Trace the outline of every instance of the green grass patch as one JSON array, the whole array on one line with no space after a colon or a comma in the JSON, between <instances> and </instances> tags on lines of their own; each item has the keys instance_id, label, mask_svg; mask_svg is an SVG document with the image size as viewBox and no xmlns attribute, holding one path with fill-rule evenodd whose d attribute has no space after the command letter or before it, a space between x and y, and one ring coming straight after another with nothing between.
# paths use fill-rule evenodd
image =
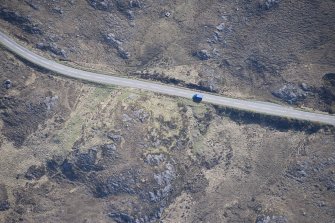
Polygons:
<instances>
[{"instance_id":1,"label":"green grass patch","mask_svg":"<svg viewBox=\"0 0 335 223\"><path fill-rule=\"evenodd\" d=\"M74 144L79 138L81 134L82 124L83 126L83 120L80 115L76 115L72 117L71 117L65 125L65 126L61 133L56 137L57 139L63 146L66 150L70 150Z\"/></svg>"}]
</instances>

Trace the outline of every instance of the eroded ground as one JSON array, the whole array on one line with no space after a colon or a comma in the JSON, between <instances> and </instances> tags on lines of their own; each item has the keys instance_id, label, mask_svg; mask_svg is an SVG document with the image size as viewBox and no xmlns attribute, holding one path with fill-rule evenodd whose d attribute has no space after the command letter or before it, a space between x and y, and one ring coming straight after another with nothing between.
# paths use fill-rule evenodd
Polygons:
<instances>
[{"instance_id":1,"label":"eroded ground","mask_svg":"<svg viewBox=\"0 0 335 223\"><path fill-rule=\"evenodd\" d=\"M234 121L217 108L204 104L194 104L190 100L168 97L138 90L98 86L56 76L27 65L2 49L0 55L1 81L11 78L12 86L8 89L1 87L0 108L1 125L0 194L0 222L115 222L119 223L146 222L258 222L332 222L335 217L335 169L334 134L327 128L308 132L277 128L273 125L268 126Z\"/></svg>"}]
</instances>

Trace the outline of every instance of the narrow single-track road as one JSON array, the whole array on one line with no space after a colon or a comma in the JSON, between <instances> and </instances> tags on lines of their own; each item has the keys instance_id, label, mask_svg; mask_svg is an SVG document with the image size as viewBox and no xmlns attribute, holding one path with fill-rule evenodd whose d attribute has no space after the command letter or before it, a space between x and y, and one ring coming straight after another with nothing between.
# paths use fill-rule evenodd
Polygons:
<instances>
[{"instance_id":1,"label":"narrow single-track road","mask_svg":"<svg viewBox=\"0 0 335 223\"><path fill-rule=\"evenodd\" d=\"M17 43L8 36L0 31L0 44L16 55L38 66L65 76L108 85L116 85L125 87L136 88L174 96L182 97L191 99L196 92L192 90L183 88L169 86L150 82L117 77L90 72L85 71L66 66L44 58L34 53ZM326 124L335 125L335 116L325 114L301 111L288 107L265 102L236 99L215 95L203 93L203 101L205 102L219 105L259 113L276 116L322 123Z\"/></svg>"}]
</instances>

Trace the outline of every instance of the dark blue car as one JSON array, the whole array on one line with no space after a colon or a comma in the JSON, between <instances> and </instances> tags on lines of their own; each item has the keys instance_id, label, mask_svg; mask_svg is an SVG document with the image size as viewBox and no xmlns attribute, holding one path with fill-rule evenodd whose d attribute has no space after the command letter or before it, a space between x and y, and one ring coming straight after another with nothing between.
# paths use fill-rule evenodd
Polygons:
<instances>
[{"instance_id":1,"label":"dark blue car","mask_svg":"<svg viewBox=\"0 0 335 223\"><path fill-rule=\"evenodd\" d=\"M201 94L194 94L192 98L194 102L200 103L202 101L203 97L203 95Z\"/></svg>"}]
</instances>

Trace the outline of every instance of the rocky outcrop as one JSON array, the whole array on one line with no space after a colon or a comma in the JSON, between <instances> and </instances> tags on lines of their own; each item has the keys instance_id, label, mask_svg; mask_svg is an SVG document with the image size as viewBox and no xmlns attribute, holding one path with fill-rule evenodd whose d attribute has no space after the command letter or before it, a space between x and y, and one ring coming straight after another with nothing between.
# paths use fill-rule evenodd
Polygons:
<instances>
[{"instance_id":1,"label":"rocky outcrop","mask_svg":"<svg viewBox=\"0 0 335 223\"><path fill-rule=\"evenodd\" d=\"M6 185L0 184L0 211L5 211L9 209L10 207L10 203L9 205L7 190L5 186Z\"/></svg>"},{"instance_id":2,"label":"rocky outcrop","mask_svg":"<svg viewBox=\"0 0 335 223\"><path fill-rule=\"evenodd\" d=\"M47 110L50 110L56 106L59 98L56 94L55 96L47 96L44 101L45 104L47 108Z\"/></svg>"},{"instance_id":3,"label":"rocky outcrop","mask_svg":"<svg viewBox=\"0 0 335 223\"><path fill-rule=\"evenodd\" d=\"M262 10L269 10L274 8L278 6L280 1L281 0L264 0L260 2L259 3L259 9Z\"/></svg>"},{"instance_id":4,"label":"rocky outcrop","mask_svg":"<svg viewBox=\"0 0 335 223\"><path fill-rule=\"evenodd\" d=\"M107 132L107 137L113 141L115 143L120 143L122 139L122 136L116 132L112 131L108 133ZM115 146L114 147L115 149Z\"/></svg>"},{"instance_id":5,"label":"rocky outcrop","mask_svg":"<svg viewBox=\"0 0 335 223\"><path fill-rule=\"evenodd\" d=\"M58 46L56 43L39 43L35 46L39 49L44 51L48 51L57 56L64 57L62 58L67 58L67 52L63 49L59 47Z\"/></svg>"},{"instance_id":6,"label":"rocky outcrop","mask_svg":"<svg viewBox=\"0 0 335 223\"><path fill-rule=\"evenodd\" d=\"M299 87L292 84L287 84L272 92L273 95L277 97L290 104L294 104L306 98L307 94L306 92Z\"/></svg>"},{"instance_id":7,"label":"rocky outcrop","mask_svg":"<svg viewBox=\"0 0 335 223\"><path fill-rule=\"evenodd\" d=\"M110 12L115 8L120 12L128 17L128 19L134 19L134 13L132 9L141 7L141 5L140 1L136 0L113 0L115 1L109 0L88 0L89 4L94 8L98 10Z\"/></svg>"},{"instance_id":8,"label":"rocky outcrop","mask_svg":"<svg viewBox=\"0 0 335 223\"><path fill-rule=\"evenodd\" d=\"M193 55L195 57L196 57L201 60L208 60L212 57L210 53L206 50L198 50L200 51L193 52L192 56Z\"/></svg>"},{"instance_id":9,"label":"rocky outcrop","mask_svg":"<svg viewBox=\"0 0 335 223\"><path fill-rule=\"evenodd\" d=\"M262 216L258 216L255 223L287 223L288 221L288 219L284 216L279 216L271 215L273 216L264 215L260 215Z\"/></svg>"},{"instance_id":10,"label":"rocky outcrop","mask_svg":"<svg viewBox=\"0 0 335 223\"><path fill-rule=\"evenodd\" d=\"M328 73L323 76L323 82L325 93L324 91L324 96L323 96L326 101L326 102L330 104L335 102L335 73Z\"/></svg>"},{"instance_id":11,"label":"rocky outcrop","mask_svg":"<svg viewBox=\"0 0 335 223\"><path fill-rule=\"evenodd\" d=\"M31 165L25 174L25 178L29 180L38 180L43 176L44 176L46 172L45 167L44 165L39 166L33 165L32 166Z\"/></svg>"},{"instance_id":12,"label":"rocky outcrop","mask_svg":"<svg viewBox=\"0 0 335 223\"><path fill-rule=\"evenodd\" d=\"M130 53L125 50L122 46L123 42L114 35L115 34L110 33L108 34L103 34L103 38L106 43L116 49L119 55L122 59L129 59L130 55Z\"/></svg>"},{"instance_id":13,"label":"rocky outcrop","mask_svg":"<svg viewBox=\"0 0 335 223\"><path fill-rule=\"evenodd\" d=\"M164 154L148 154L145 159L145 162L152 166L155 166L160 164L166 160L166 158Z\"/></svg>"},{"instance_id":14,"label":"rocky outcrop","mask_svg":"<svg viewBox=\"0 0 335 223\"><path fill-rule=\"evenodd\" d=\"M116 4L118 11L119 11L124 14L127 18L131 20L135 19L134 11L132 11L136 8L140 8L141 6L141 4L139 0L116 0Z\"/></svg>"},{"instance_id":15,"label":"rocky outcrop","mask_svg":"<svg viewBox=\"0 0 335 223\"><path fill-rule=\"evenodd\" d=\"M97 176L93 178L95 179L91 182L94 182L94 191L95 196L101 198L106 197L110 195L127 194L134 194L139 193L138 183L139 184L140 183L139 172L133 169L129 169L122 172L123 173L113 175L106 178Z\"/></svg>"},{"instance_id":16,"label":"rocky outcrop","mask_svg":"<svg viewBox=\"0 0 335 223\"><path fill-rule=\"evenodd\" d=\"M119 212L121 213L110 213L109 216L110 217L116 222L119 223L135 223L135 219L131 216L125 213Z\"/></svg>"},{"instance_id":17,"label":"rocky outcrop","mask_svg":"<svg viewBox=\"0 0 335 223\"><path fill-rule=\"evenodd\" d=\"M32 34L42 34L42 30L27 17L24 16L16 12L10 10L6 8L0 8L0 18L20 28L26 32Z\"/></svg>"},{"instance_id":18,"label":"rocky outcrop","mask_svg":"<svg viewBox=\"0 0 335 223\"><path fill-rule=\"evenodd\" d=\"M114 7L113 1L109 0L88 0L89 4L94 8L98 10L107 11L111 11Z\"/></svg>"}]
</instances>

